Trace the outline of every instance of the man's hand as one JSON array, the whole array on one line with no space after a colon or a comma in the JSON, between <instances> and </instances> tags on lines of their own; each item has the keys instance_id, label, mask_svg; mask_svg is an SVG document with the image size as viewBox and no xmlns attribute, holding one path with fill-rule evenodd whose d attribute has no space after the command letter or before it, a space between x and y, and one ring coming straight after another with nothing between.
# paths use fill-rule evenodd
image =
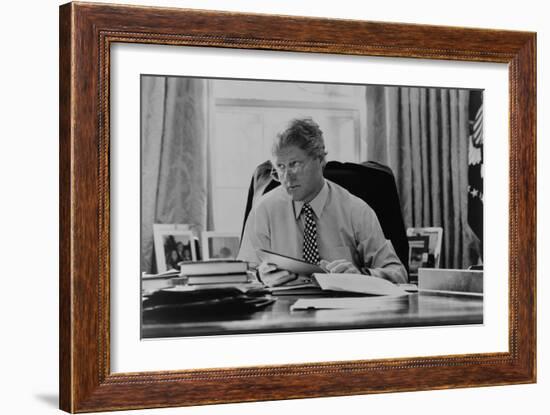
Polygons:
<instances>
[{"instance_id":1,"label":"man's hand","mask_svg":"<svg viewBox=\"0 0 550 415\"><path fill-rule=\"evenodd\" d=\"M321 260L320 265L325 270L330 273L352 273L361 274L361 272L356 268L354 264L349 261L344 259L339 259L341 260L337 260L330 262L325 260Z\"/></svg>"},{"instance_id":2,"label":"man's hand","mask_svg":"<svg viewBox=\"0 0 550 415\"><path fill-rule=\"evenodd\" d=\"M259 265L258 270L260 277L261 281L268 286L278 286L286 283L295 279L297 275L288 271L279 269L273 264L268 263L264 261Z\"/></svg>"}]
</instances>

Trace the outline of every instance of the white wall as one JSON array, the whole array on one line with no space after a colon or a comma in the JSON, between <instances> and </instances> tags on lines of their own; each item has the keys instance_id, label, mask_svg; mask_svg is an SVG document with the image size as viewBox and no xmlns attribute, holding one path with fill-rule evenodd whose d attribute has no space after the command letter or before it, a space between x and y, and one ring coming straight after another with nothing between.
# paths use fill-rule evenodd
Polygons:
<instances>
[{"instance_id":1,"label":"white wall","mask_svg":"<svg viewBox=\"0 0 550 415\"><path fill-rule=\"evenodd\" d=\"M366 121L365 87L357 85L327 85L283 82L239 81L222 79L210 82L211 113L210 118L210 178L212 185L213 228L208 230L232 232L240 235L251 177L256 167L270 158L272 142L276 135L285 128L291 119L310 115L319 125L323 132L329 160L359 162L363 160L362 154L366 154L366 141L363 152L359 151ZM242 154L248 155L244 160Z\"/></svg>"},{"instance_id":2,"label":"white wall","mask_svg":"<svg viewBox=\"0 0 550 415\"><path fill-rule=\"evenodd\" d=\"M58 46L57 17L59 1L28 1L6 2L2 8L2 56L0 92L2 149L0 156L2 202L0 206L3 279L0 307L2 338L0 362L2 389L0 408L3 413L57 413L57 292L57 247L58 151L57 130ZM335 413L358 414L368 413L455 414L492 412L502 414L532 413L539 414L548 412L550 381L549 344L548 337L549 303L543 299L549 296L549 284L545 274L550 267L548 252L550 248L548 221L550 208L548 192L542 185L550 178L550 163L543 163L549 153L547 108L550 92L543 71L548 66L550 49L547 40L550 34L543 2L528 0L518 1L483 2L472 0L448 3L436 1L389 1L372 3L350 0L326 1L267 0L257 1L236 0L142 1L132 3L268 13L322 16L359 19L538 31L538 68L539 216L538 301L539 384L529 385L301 400L131 412L135 414L147 413L170 414L224 414Z\"/></svg>"}]
</instances>

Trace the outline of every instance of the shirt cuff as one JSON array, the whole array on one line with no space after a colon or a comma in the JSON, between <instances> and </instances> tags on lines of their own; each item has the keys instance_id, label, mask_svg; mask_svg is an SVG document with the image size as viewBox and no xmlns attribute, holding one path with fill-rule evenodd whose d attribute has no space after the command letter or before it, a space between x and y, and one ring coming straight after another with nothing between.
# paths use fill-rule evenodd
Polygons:
<instances>
[{"instance_id":1,"label":"shirt cuff","mask_svg":"<svg viewBox=\"0 0 550 415\"><path fill-rule=\"evenodd\" d=\"M371 276L372 275L369 268L364 267L360 269L360 272L365 275Z\"/></svg>"}]
</instances>

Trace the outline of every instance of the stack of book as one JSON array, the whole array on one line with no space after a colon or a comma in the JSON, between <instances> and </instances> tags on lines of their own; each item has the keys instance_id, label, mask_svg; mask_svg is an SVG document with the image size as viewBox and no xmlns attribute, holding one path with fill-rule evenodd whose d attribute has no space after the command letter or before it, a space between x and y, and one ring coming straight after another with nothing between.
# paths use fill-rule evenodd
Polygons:
<instances>
[{"instance_id":1,"label":"stack of book","mask_svg":"<svg viewBox=\"0 0 550 415\"><path fill-rule=\"evenodd\" d=\"M226 284L246 283L250 281L247 271L248 267L247 262L235 260L218 260L214 261L200 261L180 263L180 276L172 281L177 285Z\"/></svg>"},{"instance_id":2,"label":"stack of book","mask_svg":"<svg viewBox=\"0 0 550 415\"><path fill-rule=\"evenodd\" d=\"M142 292L146 294L159 290L174 287L174 283L173 280L179 276L179 271L173 269L171 270L157 274L148 274L143 271L141 280L142 282Z\"/></svg>"}]
</instances>

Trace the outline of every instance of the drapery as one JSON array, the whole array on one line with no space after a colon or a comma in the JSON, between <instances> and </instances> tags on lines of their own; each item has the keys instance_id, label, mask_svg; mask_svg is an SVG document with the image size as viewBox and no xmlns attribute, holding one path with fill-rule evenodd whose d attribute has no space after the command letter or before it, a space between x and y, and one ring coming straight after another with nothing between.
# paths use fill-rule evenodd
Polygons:
<instances>
[{"instance_id":1,"label":"drapery","mask_svg":"<svg viewBox=\"0 0 550 415\"><path fill-rule=\"evenodd\" d=\"M367 86L367 158L390 166L394 172L400 196L405 227L424 227L437 226L443 228L443 240L440 266L446 268L465 268L479 262L481 249L480 242L468 224L468 154L470 134L469 117L470 91L457 89L406 87Z\"/></svg>"},{"instance_id":2,"label":"drapery","mask_svg":"<svg viewBox=\"0 0 550 415\"><path fill-rule=\"evenodd\" d=\"M153 230L153 223L178 224L188 224L196 236L205 228L207 218L208 194L207 169L208 165L207 148L207 81L201 79L155 76L141 76L141 249L141 271L155 272Z\"/></svg>"}]
</instances>

